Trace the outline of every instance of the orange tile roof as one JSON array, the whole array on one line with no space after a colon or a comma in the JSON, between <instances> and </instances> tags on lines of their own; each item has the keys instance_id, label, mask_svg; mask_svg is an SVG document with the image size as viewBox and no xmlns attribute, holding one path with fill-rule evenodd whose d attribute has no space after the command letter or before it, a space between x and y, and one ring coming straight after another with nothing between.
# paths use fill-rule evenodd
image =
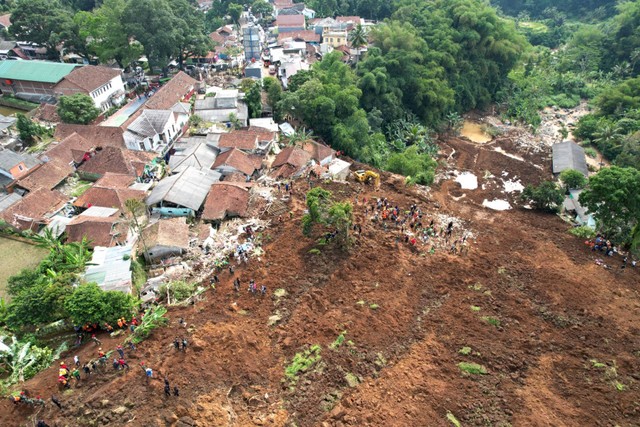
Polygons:
<instances>
[{"instance_id":1,"label":"orange tile roof","mask_svg":"<svg viewBox=\"0 0 640 427\"><path fill-rule=\"evenodd\" d=\"M241 186L229 183L221 182L212 185L204 205L204 209L202 215L202 219L207 220L222 220L229 216L235 216L246 217L249 203L249 191Z\"/></svg>"},{"instance_id":2,"label":"orange tile roof","mask_svg":"<svg viewBox=\"0 0 640 427\"><path fill-rule=\"evenodd\" d=\"M74 206L87 208L93 206L112 208L116 208L125 211L125 202L129 199L144 200L146 194L144 191L125 188L105 188L94 185L74 201Z\"/></svg>"},{"instance_id":3,"label":"orange tile roof","mask_svg":"<svg viewBox=\"0 0 640 427\"><path fill-rule=\"evenodd\" d=\"M90 125L80 125L61 123L57 125L54 137L58 140L63 140L75 132L87 140L91 146L103 146L125 147L123 136L123 129L117 127L113 127Z\"/></svg>"},{"instance_id":4,"label":"orange tile roof","mask_svg":"<svg viewBox=\"0 0 640 427\"><path fill-rule=\"evenodd\" d=\"M286 164L293 166L298 169L305 165L312 158L310 154L300 148L296 147L287 147L278 154L271 167L278 167Z\"/></svg>"},{"instance_id":5,"label":"orange tile roof","mask_svg":"<svg viewBox=\"0 0 640 427\"><path fill-rule=\"evenodd\" d=\"M46 223L45 216L49 213L55 212L64 206L68 199L65 195L58 191L44 188L40 188L30 192L19 201L1 213L3 219L8 223L22 230L33 229L37 229L37 224Z\"/></svg>"},{"instance_id":6,"label":"orange tile roof","mask_svg":"<svg viewBox=\"0 0 640 427\"><path fill-rule=\"evenodd\" d=\"M257 133L244 130L237 130L230 132L221 134L218 143L218 147L223 148L236 148L242 150L250 151L257 148L258 135Z\"/></svg>"},{"instance_id":7,"label":"orange tile roof","mask_svg":"<svg viewBox=\"0 0 640 427\"><path fill-rule=\"evenodd\" d=\"M168 82L157 91L144 105L144 109L167 110L180 101L193 90L197 81L185 73L180 71Z\"/></svg>"},{"instance_id":8,"label":"orange tile roof","mask_svg":"<svg viewBox=\"0 0 640 427\"><path fill-rule=\"evenodd\" d=\"M127 174L119 174L107 172L97 181L96 180L95 186L106 188L126 188L133 184L135 180L134 176Z\"/></svg>"},{"instance_id":9,"label":"orange tile roof","mask_svg":"<svg viewBox=\"0 0 640 427\"><path fill-rule=\"evenodd\" d=\"M65 232L67 237L67 241L72 242L78 242L85 238L89 241L89 246L93 248L97 246L108 247L115 246L117 240L114 235L116 230L114 230L115 226L118 221L118 215L107 217L93 217L80 215L74 218L66 227Z\"/></svg>"},{"instance_id":10,"label":"orange tile roof","mask_svg":"<svg viewBox=\"0 0 640 427\"><path fill-rule=\"evenodd\" d=\"M77 67L66 76L55 86L54 91L62 93L71 93L78 90L89 93L108 83L114 78L121 75L121 70L102 66L85 65L81 67Z\"/></svg>"},{"instance_id":11,"label":"orange tile roof","mask_svg":"<svg viewBox=\"0 0 640 427\"><path fill-rule=\"evenodd\" d=\"M240 171L246 175L252 175L258 167L256 165L253 159L245 153L235 148L219 155L211 168L215 169L222 166L230 166Z\"/></svg>"}]
</instances>

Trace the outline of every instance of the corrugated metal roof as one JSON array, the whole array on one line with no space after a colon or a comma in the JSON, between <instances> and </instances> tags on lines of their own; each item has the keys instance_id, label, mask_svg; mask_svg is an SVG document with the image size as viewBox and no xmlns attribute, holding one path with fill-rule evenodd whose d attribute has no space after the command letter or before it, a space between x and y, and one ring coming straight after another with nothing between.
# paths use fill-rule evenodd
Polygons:
<instances>
[{"instance_id":1,"label":"corrugated metal roof","mask_svg":"<svg viewBox=\"0 0 640 427\"><path fill-rule=\"evenodd\" d=\"M75 68L79 66L78 64L71 64L42 61L24 61L6 60L0 62L0 78L5 79L29 81L48 83L57 83L70 73Z\"/></svg>"},{"instance_id":2,"label":"corrugated metal roof","mask_svg":"<svg viewBox=\"0 0 640 427\"><path fill-rule=\"evenodd\" d=\"M52 217L46 227L46 229L50 229L56 237L58 237L65 232L67 226L74 218L69 218L65 216L59 215L55 215L57 216ZM44 233L44 229L38 234L43 235Z\"/></svg>"},{"instance_id":3,"label":"corrugated metal roof","mask_svg":"<svg viewBox=\"0 0 640 427\"><path fill-rule=\"evenodd\" d=\"M553 173L556 174L568 169L574 169L580 171L586 176L588 175L588 171L584 149L574 142L566 141L552 145L553 159Z\"/></svg>"},{"instance_id":4,"label":"corrugated metal roof","mask_svg":"<svg viewBox=\"0 0 640 427\"><path fill-rule=\"evenodd\" d=\"M117 290L126 293L130 293L131 289L131 258L132 248L129 246L117 246L108 248L95 246L91 263L92 265L88 266L85 272L85 280L88 282L96 282L100 288L106 291L113 290Z\"/></svg>"},{"instance_id":5,"label":"corrugated metal roof","mask_svg":"<svg viewBox=\"0 0 640 427\"><path fill-rule=\"evenodd\" d=\"M10 193L12 194L0 195L0 212L1 212L7 209L14 204L21 200L22 198L19 194L15 193Z\"/></svg>"},{"instance_id":6,"label":"corrugated metal roof","mask_svg":"<svg viewBox=\"0 0 640 427\"><path fill-rule=\"evenodd\" d=\"M102 207L98 206L92 206L85 211L80 214L81 216L98 217L109 217L115 214L119 210L115 208Z\"/></svg>"},{"instance_id":7,"label":"corrugated metal roof","mask_svg":"<svg viewBox=\"0 0 640 427\"><path fill-rule=\"evenodd\" d=\"M219 181L221 174L217 172L209 170L200 170L191 166L180 173L163 179L156 186L146 200L146 204L150 206L158 204L164 201L195 210L198 210L202 205L213 183Z\"/></svg>"},{"instance_id":8,"label":"corrugated metal roof","mask_svg":"<svg viewBox=\"0 0 640 427\"><path fill-rule=\"evenodd\" d=\"M218 153L217 149L206 144L206 142L193 142L188 145L186 149L171 156L169 160L169 168L172 173L180 173L188 167L191 166L201 169L210 169L216 159Z\"/></svg>"}]
</instances>

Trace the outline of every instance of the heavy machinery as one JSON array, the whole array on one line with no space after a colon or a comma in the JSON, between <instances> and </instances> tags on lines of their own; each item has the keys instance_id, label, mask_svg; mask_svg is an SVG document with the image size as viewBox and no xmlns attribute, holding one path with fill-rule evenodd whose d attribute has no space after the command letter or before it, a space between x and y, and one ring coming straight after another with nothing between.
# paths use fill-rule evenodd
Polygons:
<instances>
[{"instance_id":1,"label":"heavy machinery","mask_svg":"<svg viewBox=\"0 0 640 427\"><path fill-rule=\"evenodd\" d=\"M368 170L357 170L359 171L354 171L354 175L357 181L364 183L372 183L377 189L380 185L380 176L378 173Z\"/></svg>"}]
</instances>

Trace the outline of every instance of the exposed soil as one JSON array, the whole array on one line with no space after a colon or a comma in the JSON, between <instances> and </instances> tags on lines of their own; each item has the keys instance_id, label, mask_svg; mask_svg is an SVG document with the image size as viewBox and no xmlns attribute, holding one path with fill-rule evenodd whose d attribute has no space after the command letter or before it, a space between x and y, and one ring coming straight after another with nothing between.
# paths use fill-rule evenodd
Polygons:
<instances>
[{"instance_id":1,"label":"exposed soil","mask_svg":"<svg viewBox=\"0 0 640 427\"><path fill-rule=\"evenodd\" d=\"M253 426L446 426L449 412L465 426L640 426L640 273L637 268L619 269L620 259L607 259L614 269L606 270L594 263L596 256L578 239L567 233L568 225L555 216L517 208L516 194L504 193L499 185L490 185L506 172L526 185L550 177L549 153L516 152L507 139L480 146L454 138L442 147L452 169L473 171L479 178L478 190L462 190L454 180L442 180L430 190L404 187L400 178L385 173L380 191L354 182L325 184L338 199L359 200L354 210L363 230L349 253L342 253L329 244L318 254L310 253L317 243L301 234L304 182L297 183L294 195L294 219L271 227L264 257L236 270L243 284L240 294L234 294L229 273L223 272L216 294L209 289L195 305L169 309L170 327L159 329L129 357L132 371L122 374L112 372L96 375L63 394L57 389L55 365L24 384L32 395L58 395L65 406L62 412L50 403L36 416L58 426ZM440 249L431 255L425 246L396 242L397 231L364 219L363 197L385 197L404 208L417 202L428 220L441 213L459 218L456 228L466 227L472 234L467 255L459 256ZM284 377L284 370L294 356L315 344L321 346L321 359L299 377L295 384ZM13 406L7 401L0 403L0 426L30 425L35 410ZM498 213L481 207L483 198L508 198L515 209ZM269 288L267 297L253 296L245 290L250 277ZM486 375L465 374L457 365L468 361L486 367ZM163 376L180 388L180 397L163 397ZM184 336L190 341L186 354L172 349L173 338ZM147 385L139 362L144 361L154 369L156 378ZM90 343L79 349L81 359L95 357L96 347ZM112 348L122 339L103 337L103 347ZM523 159L517 160L494 150L496 146ZM342 345L329 347L346 330ZM178 317L185 317L187 328L178 325ZM285 296L275 296L275 289L285 289Z\"/></svg>"}]
</instances>

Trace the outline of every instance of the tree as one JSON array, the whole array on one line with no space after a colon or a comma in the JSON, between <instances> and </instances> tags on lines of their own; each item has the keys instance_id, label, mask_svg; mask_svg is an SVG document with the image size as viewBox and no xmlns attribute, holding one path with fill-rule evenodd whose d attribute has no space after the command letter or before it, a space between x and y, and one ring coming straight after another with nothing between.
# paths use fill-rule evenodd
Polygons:
<instances>
[{"instance_id":1,"label":"tree","mask_svg":"<svg viewBox=\"0 0 640 427\"><path fill-rule=\"evenodd\" d=\"M543 181L539 186L527 185L521 195L521 200L526 203L530 203L533 208L551 212L557 212L559 209L564 199L564 192L552 181Z\"/></svg>"},{"instance_id":2,"label":"tree","mask_svg":"<svg viewBox=\"0 0 640 427\"><path fill-rule=\"evenodd\" d=\"M145 259L149 259L148 250L143 232L142 232L145 222L139 219L144 217L146 222L146 205L141 201L137 199L127 199L124 204L125 210L128 217L130 226L137 234L140 238L144 251Z\"/></svg>"},{"instance_id":3,"label":"tree","mask_svg":"<svg viewBox=\"0 0 640 427\"><path fill-rule=\"evenodd\" d=\"M213 10L209 10L205 15L205 30L209 33L213 32L224 25L225 21L222 16L218 15ZM217 5L221 3L216 2Z\"/></svg>"},{"instance_id":4,"label":"tree","mask_svg":"<svg viewBox=\"0 0 640 427\"><path fill-rule=\"evenodd\" d=\"M302 219L303 229L303 233L306 235L310 235L314 225L322 221L328 209L328 203L332 195L330 191L325 190L320 187L316 187L307 192L306 197L306 202L308 213L304 215Z\"/></svg>"},{"instance_id":5,"label":"tree","mask_svg":"<svg viewBox=\"0 0 640 427\"><path fill-rule=\"evenodd\" d=\"M245 100L247 104L249 112L251 118L257 118L261 117L262 111L262 96L261 84L251 79L246 79L242 82L250 82L249 88L242 90L246 92Z\"/></svg>"},{"instance_id":6,"label":"tree","mask_svg":"<svg viewBox=\"0 0 640 427\"><path fill-rule=\"evenodd\" d=\"M66 349L66 346L60 346L55 353L50 349L46 347L40 347L33 345L31 341L20 341L14 336L9 337L5 336L0 336L0 366L9 374L8 378L3 379L4 386L26 381L31 378L40 371L49 367L52 361L59 358L60 353Z\"/></svg>"},{"instance_id":7,"label":"tree","mask_svg":"<svg viewBox=\"0 0 640 427\"><path fill-rule=\"evenodd\" d=\"M386 167L389 171L403 175L409 178L413 182L425 185L430 185L433 181L437 164L433 158L427 154L419 154L417 146L414 145L407 148L401 153L395 153L390 156L387 162Z\"/></svg>"},{"instance_id":8,"label":"tree","mask_svg":"<svg viewBox=\"0 0 640 427\"><path fill-rule=\"evenodd\" d=\"M600 115L619 115L628 110L640 108L640 77L625 80L617 85L603 92L596 98L595 102L599 110Z\"/></svg>"},{"instance_id":9,"label":"tree","mask_svg":"<svg viewBox=\"0 0 640 427\"><path fill-rule=\"evenodd\" d=\"M273 12L273 6L269 3L263 0L256 0L251 6L251 12L255 15L259 15L264 17L272 14Z\"/></svg>"},{"instance_id":10,"label":"tree","mask_svg":"<svg viewBox=\"0 0 640 427\"><path fill-rule=\"evenodd\" d=\"M67 275L57 278L56 282L50 282L51 278L45 277L35 282L30 286L19 291L16 295L12 295L12 299L8 307L7 323L11 328L16 329L26 325L34 325L54 322L66 317L66 312L64 308L64 301L67 296L71 294L72 290L70 283L76 278L71 275Z\"/></svg>"},{"instance_id":11,"label":"tree","mask_svg":"<svg viewBox=\"0 0 640 427\"><path fill-rule=\"evenodd\" d=\"M353 206L348 202L334 202L328 210L327 223L335 228L336 233L336 240L339 246L344 249L348 248L350 246L351 242L349 234L353 220Z\"/></svg>"},{"instance_id":12,"label":"tree","mask_svg":"<svg viewBox=\"0 0 640 427\"><path fill-rule=\"evenodd\" d=\"M61 96L58 102L57 112L63 122L73 124L88 124L97 118L100 113L99 109L95 107L93 100L91 97L83 93L78 93L68 96Z\"/></svg>"},{"instance_id":13,"label":"tree","mask_svg":"<svg viewBox=\"0 0 640 427\"><path fill-rule=\"evenodd\" d=\"M179 30L179 37L177 38L178 48L177 56L180 69L184 69L184 63L188 58L195 57L205 57L212 47L212 42L206 31L204 13L185 0L173 0L171 4L172 9L175 16L176 24L174 31Z\"/></svg>"},{"instance_id":14,"label":"tree","mask_svg":"<svg viewBox=\"0 0 640 427\"><path fill-rule=\"evenodd\" d=\"M10 31L18 40L29 41L47 48L47 52L50 58L57 58L57 46L64 42L65 50L84 51L84 42L79 36L78 26L74 24L70 11L65 9L58 0L17 0L11 14L11 24Z\"/></svg>"},{"instance_id":15,"label":"tree","mask_svg":"<svg viewBox=\"0 0 640 427\"><path fill-rule=\"evenodd\" d=\"M37 138L42 136L47 133L47 129L39 125L32 120L23 113L17 113L17 119L16 126L21 140L28 145L31 145Z\"/></svg>"},{"instance_id":16,"label":"tree","mask_svg":"<svg viewBox=\"0 0 640 427\"><path fill-rule=\"evenodd\" d=\"M228 15L229 15L234 23L238 24L241 15L244 10L243 6L239 4L232 3L228 5L227 11Z\"/></svg>"},{"instance_id":17,"label":"tree","mask_svg":"<svg viewBox=\"0 0 640 427\"><path fill-rule=\"evenodd\" d=\"M116 291L102 291L95 282L79 285L74 291L65 301L64 306L70 317L76 325L93 324L101 324L106 321L112 323L121 317L128 317L136 305L136 301L131 295Z\"/></svg>"},{"instance_id":18,"label":"tree","mask_svg":"<svg viewBox=\"0 0 640 427\"><path fill-rule=\"evenodd\" d=\"M282 92L283 92L281 84L279 80L273 77L267 77L263 79L264 90L265 90L267 94L267 102L271 107L273 116L275 121L280 122L282 119L282 114L279 108L278 109L278 104L282 97Z\"/></svg>"},{"instance_id":19,"label":"tree","mask_svg":"<svg viewBox=\"0 0 640 427\"><path fill-rule=\"evenodd\" d=\"M80 35L88 41L88 50L99 58L101 62L116 61L120 67L125 68L142 56L145 49L139 41L130 39L129 33L125 29L123 22L125 16L126 0L104 0L101 6L92 12L79 12L74 17L74 21L79 27Z\"/></svg>"},{"instance_id":20,"label":"tree","mask_svg":"<svg viewBox=\"0 0 640 427\"><path fill-rule=\"evenodd\" d=\"M623 168L614 166L600 170L597 174L590 177L588 187L580 194L579 201L594 217L603 230L612 236L616 236L624 241L629 241L632 229L637 225L640 218L640 178L640 171L633 168Z\"/></svg>"},{"instance_id":21,"label":"tree","mask_svg":"<svg viewBox=\"0 0 640 427\"><path fill-rule=\"evenodd\" d=\"M367 32L361 24L357 24L357 26L348 34L348 38L351 48L356 49L357 52L356 59L359 63L361 48L367 44Z\"/></svg>"},{"instance_id":22,"label":"tree","mask_svg":"<svg viewBox=\"0 0 640 427\"><path fill-rule=\"evenodd\" d=\"M587 183L587 178L580 171L573 169L565 169L560 175L560 179L564 184L568 192L571 189L582 189Z\"/></svg>"}]
</instances>

